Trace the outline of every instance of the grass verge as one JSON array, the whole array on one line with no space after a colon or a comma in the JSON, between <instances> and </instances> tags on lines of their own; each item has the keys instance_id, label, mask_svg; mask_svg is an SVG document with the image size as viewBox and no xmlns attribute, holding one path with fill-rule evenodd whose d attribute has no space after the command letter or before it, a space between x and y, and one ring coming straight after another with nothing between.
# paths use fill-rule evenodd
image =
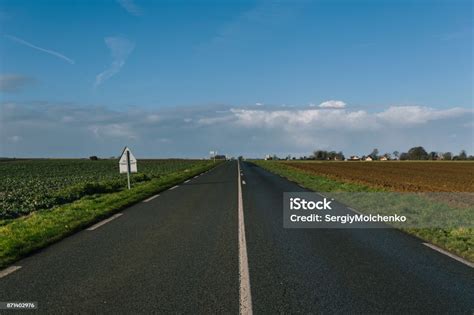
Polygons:
<instances>
[{"instance_id":1,"label":"grass verge","mask_svg":"<svg viewBox=\"0 0 474 315\"><path fill-rule=\"evenodd\" d=\"M323 176L319 176L303 170L294 168L281 162L273 161L262 161L253 161L253 163L271 172L282 176L311 190L321 192L383 192L384 190L372 187L349 182L336 181ZM474 263L474 229L470 228L399 228L403 231L445 249ZM363 207L358 210L363 211Z\"/></svg>"},{"instance_id":2,"label":"grass verge","mask_svg":"<svg viewBox=\"0 0 474 315\"><path fill-rule=\"evenodd\" d=\"M169 188L218 165L211 163L207 165L194 167L187 170L168 174L136 185L131 189L118 192L88 196L68 204L55 207L51 209L34 212L32 214L9 221L0 227L0 269L27 255L62 239L125 208L159 192Z\"/></svg>"}]
</instances>

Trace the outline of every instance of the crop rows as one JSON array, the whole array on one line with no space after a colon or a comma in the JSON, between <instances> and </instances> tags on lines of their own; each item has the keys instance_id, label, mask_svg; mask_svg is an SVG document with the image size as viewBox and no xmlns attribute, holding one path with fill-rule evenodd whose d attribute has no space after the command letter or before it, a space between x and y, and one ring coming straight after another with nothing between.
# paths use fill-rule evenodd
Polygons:
<instances>
[{"instance_id":1,"label":"crop rows","mask_svg":"<svg viewBox=\"0 0 474 315\"><path fill-rule=\"evenodd\" d=\"M48 208L75 200L87 195L117 191L126 187L126 174L119 174L117 160L104 160L92 161L88 160L54 159L46 160L17 160L0 162L0 219L6 219L13 218L28 214L34 211ZM141 160L138 164L138 173L132 175L132 183L144 181L174 172L182 171L197 164L209 163L208 161L196 160L173 160Z\"/></svg>"},{"instance_id":2,"label":"crop rows","mask_svg":"<svg viewBox=\"0 0 474 315\"><path fill-rule=\"evenodd\" d=\"M392 191L409 192L474 192L474 163L470 162L287 162L285 164L305 172L316 175L321 175L336 180L360 184Z\"/></svg>"}]
</instances>

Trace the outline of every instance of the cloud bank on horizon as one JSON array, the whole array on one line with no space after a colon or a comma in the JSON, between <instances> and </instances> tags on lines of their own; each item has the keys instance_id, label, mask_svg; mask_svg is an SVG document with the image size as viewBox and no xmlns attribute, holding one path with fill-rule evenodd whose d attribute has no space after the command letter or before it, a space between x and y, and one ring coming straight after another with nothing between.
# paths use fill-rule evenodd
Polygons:
<instances>
[{"instance_id":1,"label":"cloud bank on horizon","mask_svg":"<svg viewBox=\"0 0 474 315\"><path fill-rule=\"evenodd\" d=\"M403 151L420 144L430 151L451 151L457 154L462 148L473 154L473 136L471 131L474 119L474 110L457 107L446 109L438 109L422 106L391 106L386 109L374 112L344 108L298 107L290 108L281 106L265 107L256 105L239 107L227 105L192 107L153 111L135 107L124 111L118 111L103 107L87 107L70 104L53 104L49 103L19 104L9 102L0 105L2 131L0 137L0 156L63 156L74 157L95 154L107 157L116 154L125 143L133 148L139 157L204 157L211 147L228 154L261 157L267 154L280 154L307 155L316 149L342 150L346 154L368 154L375 146L382 152Z\"/></svg>"}]
</instances>

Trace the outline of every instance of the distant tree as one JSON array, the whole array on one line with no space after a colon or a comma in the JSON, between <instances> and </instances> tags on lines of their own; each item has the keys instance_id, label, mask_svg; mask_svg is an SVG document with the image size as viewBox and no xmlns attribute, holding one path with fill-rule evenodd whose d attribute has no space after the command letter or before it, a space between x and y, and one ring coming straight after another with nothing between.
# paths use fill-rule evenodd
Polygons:
<instances>
[{"instance_id":1,"label":"distant tree","mask_svg":"<svg viewBox=\"0 0 474 315\"><path fill-rule=\"evenodd\" d=\"M399 157L400 160L408 160L409 158L409 154L405 152L404 152L400 154Z\"/></svg>"},{"instance_id":2,"label":"distant tree","mask_svg":"<svg viewBox=\"0 0 474 315\"><path fill-rule=\"evenodd\" d=\"M98 157L96 156L90 156L89 159L92 160L98 160Z\"/></svg>"},{"instance_id":3,"label":"distant tree","mask_svg":"<svg viewBox=\"0 0 474 315\"><path fill-rule=\"evenodd\" d=\"M334 160L336 157L337 153L335 151L331 151L327 153L327 159L330 160Z\"/></svg>"},{"instance_id":4,"label":"distant tree","mask_svg":"<svg viewBox=\"0 0 474 315\"><path fill-rule=\"evenodd\" d=\"M458 156L459 160L465 160L467 159L467 155L465 150L462 150L459 154Z\"/></svg>"},{"instance_id":5,"label":"distant tree","mask_svg":"<svg viewBox=\"0 0 474 315\"><path fill-rule=\"evenodd\" d=\"M324 150L316 150L315 152L314 150L313 156L315 160L327 160L328 156L328 152Z\"/></svg>"},{"instance_id":6,"label":"distant tree","mask_svg":"<svg viewBox=\"0 0 474 315\"><path fill-rule=\"evenodd\" d=\"M442 156L444 160L452 160L452 156L453 157L451 152L446 152L442 154Z\"/></svg>"},{"instance_id":7,"label":"distant tree","mask_svg":"<svg viewBox=\"0 0 474 315\"><path fill-rule=\"evenodd\" d=\"M318 150L314 151L312 157L311 155L311 159L316 160L343 160L345 159L344 155L342 151L337 152L335 151Z\"/></svg>"},{"instance_id":8,"label":"distant tree","mask_svg":"<svg viewBox=\"0 0 474 315\"><path fill-rule=\"evenodd\" d=\"M400 153L398 152L400 151L393 151L393 155L395 158L399 158Z\"/></svg>"},{"instance_id":9,"label":"distant tree","mask_svg":"<svg viewBox=\"0 0 474 315\"><path fill-rule=\"evenodd\" d=\"M369 155L372 159L377 160L378 158L379 150L376 148L375 147Z\"/></svg>"},{"instance_id":10,"label":"distant tree","mask_svg":"<svg viewBox=\"0 0 474 315\"><path fill-rule=\"evenodd\" d=\"M389 160L393 159L392 158L391 154L387 152L388 153L383 154L383 156Z\"/></svg>"},{"instance_id":11,"label":"distant tree","mask_svg":"<svg viewBox=\"0 0 474 315\"><path fill-rule=\"evenodd\" d=\"M428 155L428 159L431 160L437 160L438 156L438 153L433 151L431 151Z\"/></svg>"},{"instance_id":12,"label":"distant tree","mask_svg":"<svg viewBox=\"0 0 474 315\"><path fill-rule=\"evenodd\" d=\"M410 160L424 160L428 159L428 154L425 149L421 146L417 146L419 147L414 147L409 150L408 152L408 156Z\"/></svg>"}]
</instances>

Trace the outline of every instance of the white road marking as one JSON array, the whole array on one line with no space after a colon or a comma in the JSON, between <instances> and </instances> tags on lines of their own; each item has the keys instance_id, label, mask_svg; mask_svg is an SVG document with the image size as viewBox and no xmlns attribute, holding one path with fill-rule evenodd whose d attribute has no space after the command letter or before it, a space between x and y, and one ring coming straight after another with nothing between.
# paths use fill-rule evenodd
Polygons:
<instances>
[{"instance_id":1,"label":"white road marking","mask_svg":"<svg viewBox=\"0 0 474 315\"><path fill-rule=\"evenodd\" d=\"M247 183L243 180L242 179L242 184L245 185Z\"/></svg>"},{"instance_id":2,"label":"white road marking","mask_svg":"<svg viewBox=\"0 0 474 315\"><path fill-rule=\"evenodd\" d=\"M156 194L158 195L155 195L149 198L144 200L143 202L148 202L160 196L160 194Z\"/></svg>"},{"instance_id":3,"label":"white road marking","mask_svg":"<svg viewBox=\"0 0 474 315\"><path fill-rule=\"evenodd\" d=\"M451 253L432 244L427 243L423 243L423 245L424 245L447 256L460 262L472 268L474 268L474 263L472 263L462 258Z\"/></svg>"},{"instance_id":4,"label":"white road marking","mask_svg":"<svg viewBox=\"0 0 474 315\"><path fill-rule=\"evenodd\" d=\"M198 178L199 176L200 175L196 175L195 177L194 175L194 178Z\"/></svg>"},{"instance_id":5,"label":"white road marking","mask_svg":"<svg viewBox=\"0 0 474 315\"><path fill-rule=\"evenodd\" d=\"M252 308L252 303L250 283L248 264L248 256L247 251L244 220L243 203L241 182L240 171L240 164L238 161L238 215L239 227L238 231L239 245L239 265L240 287L240 314L246 314L250 315L253 313Z\"/></svg>"},{"instance_id":6,"label":"white road marking","mask_svg":"<svg viewBox=\"0 0 474 315\"><path fill-rule=\"evenodd\" d=\"M177 186L174 186L168 190L172 190L175 189L179 187L179 185L175 185Z\"/></svg>"},{"instance_id":7,"label":"white road marking","mask_svg":"<svg viewBox=\"0 0 474 315\"><path fill-rule=\"evenodd\" d=\"M2 278L22 268L21 266L10 266L0 271L0 278Z\"/></svg>"},{"instance_id":8,"label":"white road marking","mask_svg":"<svg viewBox=\"0 0 474 315\"><path fill-rule=\"evenodd\" d=\"M123 215L122 213L118 213L106 219L86 229L89 231L92 231L111 221Z\"/></svg>"},{"instance_id":9,"label":"white road marking","mask_svg":"<svg viewBox=\"0 0 474 315\"><path fill-rule=\"evenodd\" d=\"M189 179L184 182L185 183L191 182L190 181L190 179Z\"/></svg>"}]
</instances>

